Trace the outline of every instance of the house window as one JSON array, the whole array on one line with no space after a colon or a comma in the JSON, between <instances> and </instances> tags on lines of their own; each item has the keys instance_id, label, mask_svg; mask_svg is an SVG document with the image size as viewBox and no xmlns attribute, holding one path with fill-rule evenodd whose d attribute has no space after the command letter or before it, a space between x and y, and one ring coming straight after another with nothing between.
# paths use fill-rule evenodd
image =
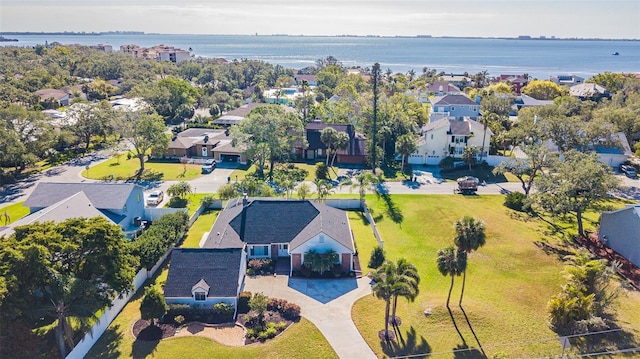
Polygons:
<instances>
[{"instance_id":1,"label":"house window","mask_svg":"<svg viewBox=\"0 0 640 359\"><path fill-rule=\"evenodd\" d=\"M125 204L123 208L123 212L126 213L127 213L127 209L128 211L126 204Z\"/></svg>"},{"instance_id":2,"label":"house window","mask_svg":"<svg viewBox=\"0 0 640 359\"><path fill-rule=\"evenodd\" d=\"M205 301L206 299L206 293L204 292L195 292L194 295L196 301Z\"/></svg>"},{"instance_id":3,"label":"house window","mask_svg":"<svg viewBox=\"0 0 640 359\"><path fill-rule=\"evenodd\" d=\"M319 243L324 243L325 240L324 235L320 235L319 238Z\"/></svg>"},{"instance_id":4,"label":"house window","mask_svg":"<svg viewBox=\"0 0 640 359\"><path fill-rule=\"evenodd\" d=\"M255 257L268 256L268 247L270 246L251 246L250 249L250 255Z\"/></svg>"},{"instance_id":5,"label":"house window","mask_svg":"<svg viewBox=\"0 0 640 359\"><path fill-rule=\"evenodd\" d=\"M433 140L434 139L434 135L432 133L431 135L431 139Z\"/></svg>"}]
</instances>

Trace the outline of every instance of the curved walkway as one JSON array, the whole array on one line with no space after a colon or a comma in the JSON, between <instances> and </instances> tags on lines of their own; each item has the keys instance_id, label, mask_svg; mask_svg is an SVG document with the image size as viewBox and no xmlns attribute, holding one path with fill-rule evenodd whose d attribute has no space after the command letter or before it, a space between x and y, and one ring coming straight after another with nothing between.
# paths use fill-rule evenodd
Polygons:
<instances>
[{"instance_id":1,"label":"curved walkway","mask_svg":"<svg viewBox=\"0 0 640 359\"><path fill-rule=\"evenodd\" d=\"M297 304L301 307L301 314L315 325L325 337L340 358L357 358L362 359L377 358L357 329L351 318L351 309L353 304L357 299L371 294L370 278L366 277L349 279L321 280L290 278L286 276L263 276L261 277L246 277L244 289L253 293L260 292L270 297L281 298Z\"/></svg>"}]
</instances>

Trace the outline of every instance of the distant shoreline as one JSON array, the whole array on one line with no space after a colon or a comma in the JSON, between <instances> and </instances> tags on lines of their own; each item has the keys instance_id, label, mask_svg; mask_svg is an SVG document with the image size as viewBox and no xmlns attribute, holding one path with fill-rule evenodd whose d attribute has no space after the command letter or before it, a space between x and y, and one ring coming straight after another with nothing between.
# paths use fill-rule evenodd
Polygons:
<instances>
[{"instance_id":1,"label":"distant shoreline","mask_svg":"<svg viewBox=\"0 0 640 359\"><path fill-rule=\"evenodd\" d=\"M271 37L275 36L280 37L340 37L369 38L373 37L378 38L414 38L418 39L431 38L436 39L440 38L445 39L499 39L510 40L533 41L537 40L542 41L640 41L640 39L618 38L586 38L572 37L568 38L552 37L535 37L529 36L505 37L460 36L443 36L421 35L355 35L351 34L333 35L306 35L300 34L296 35L286 34L213 34L172 34L150 33L135 31L119 31L97 32L10 32L2 31L0 35L17 36L27 36L34 35L38 36L45 35L86 36L117 35L181 35L224 36L256 36Z\"/></svg>"}]
</instances>

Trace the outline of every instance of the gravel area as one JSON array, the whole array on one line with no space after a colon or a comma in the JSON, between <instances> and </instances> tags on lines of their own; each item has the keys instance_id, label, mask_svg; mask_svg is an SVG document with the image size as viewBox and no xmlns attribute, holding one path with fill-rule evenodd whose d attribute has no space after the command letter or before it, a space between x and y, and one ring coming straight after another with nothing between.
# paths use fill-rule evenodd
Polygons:
<instances>
[{"instance_id":1,"label":"gravel area","mask_svg":"<svg viewBox=\"0 0 640 359\"><path fill-rule=\"evenodd\" d=\"M197 322L192 322L177 329L175 336L190 336L195 335L205 337L216 341L224 345L231 346L243 346L245 343L245 331L242 326L233 324L213 325L205 324Z\"/></svg>"}]
</instances>

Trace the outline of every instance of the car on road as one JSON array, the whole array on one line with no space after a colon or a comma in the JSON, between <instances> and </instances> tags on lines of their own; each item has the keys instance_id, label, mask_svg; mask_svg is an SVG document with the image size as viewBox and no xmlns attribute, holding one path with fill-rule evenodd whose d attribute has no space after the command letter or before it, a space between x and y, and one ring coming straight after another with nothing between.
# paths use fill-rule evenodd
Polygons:
<instances>
[{"instance_id":1,"label":"car on road","mask_svg":"<svg viewBox=\"0 0 640 359\"><path fill-rule=\"evenodd\" d=\"M621 172L630 178L636 178L637 176L637 172L633 166L629 165L621 165L620 168Z\"/></svg>"},{"instance_id":2,"label":"car on road","mask_svg":"<svg viewBox=\"0 0 640 359\"><path fill-rule=\"evenodd\" d=\"M217 164L215 160L207 160L202 166L202 173L210 173L215 169L216 165Z\"/></svg>"},{"instance_id":3,"label":"car on road","mask_svg":"<svg viewBox=\"0 0 640 359\"><path fill-rule=\"evenodd\" d=\"M157 206L158 205L163 201L164 197L163 191L152 191L148 196L146 200L146 204L149 205Z\"/></svg>"}]
</instances>

